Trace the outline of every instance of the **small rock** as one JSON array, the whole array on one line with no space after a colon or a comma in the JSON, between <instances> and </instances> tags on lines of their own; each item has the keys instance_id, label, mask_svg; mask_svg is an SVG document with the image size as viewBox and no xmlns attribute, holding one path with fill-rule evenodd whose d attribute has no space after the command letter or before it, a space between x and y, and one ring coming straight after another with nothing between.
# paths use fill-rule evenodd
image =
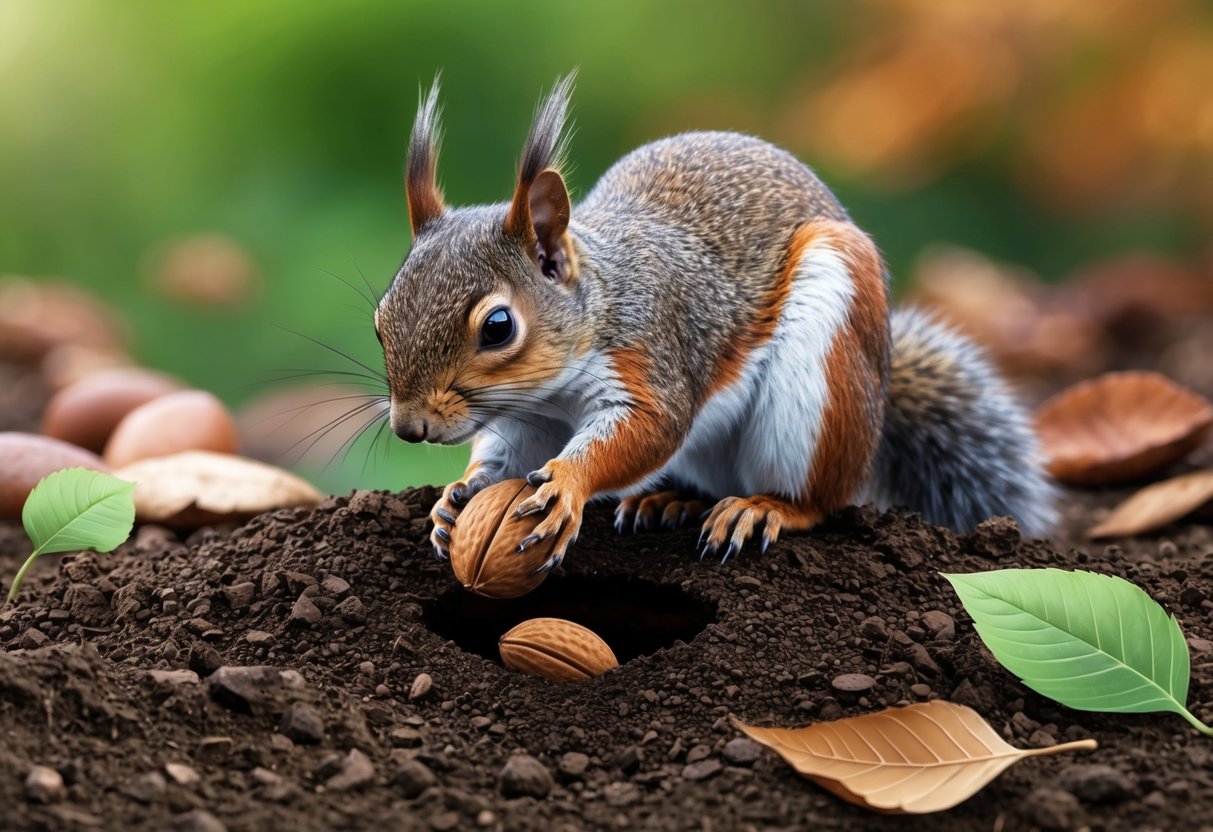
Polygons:
<instances>
[{"instance_id":1,"label":"small rock","mask_svg":"<svg viewBox=\"0 0 1213 832\"><path fill-rule=\"evenodd\" d=\"M200 680L198 674L192 670L186 669L166 670L154 669L148 671L148 675L154 682L172 687L198 684Z\"/></svg>"},{"instance_id":2,"label":"small rock","mask_svg":"<svg viewBox=\"0 0 1213 832\"><path fill-rule=\"evenodd\" d=\"M59 772L52 768L44 766L34 766L29 772L25 780L25 790L27 799L31 802L46 804L58 802L63 799L66 793L64 781Z\"/></svg>"},{"instance_id":3,"label":"small rock","mask_svg":"<svg viewBox=\"0 0 1213 832\"><path fill-rule=\"evenodd\" d=\"M256 646L267 646L273 643L275 638L271 633L259 630L249 630L245 636L245 640L250 644Z\"/></svg>"},{"instance_id":4,"label":"small rock","mask_svg":"<svg viewBox=\"0 0 1213 832\"><path fill-rule=\"evenodd\" d=\"M423 738L420 732L414 728L408 727L399 727L391 731L390 738L392 745L399 748L414 748L423 745Z\"/></svg>"},{"instance_id":5,"label":"small rock","mask_svg":"<svg viewBox=\"0 0 1213 832\"><path fill-rule=\"evenodd\" d=\"M349 596L337 604L334 610L342 619L351 624L360 624L366 622L367 614L364 605L358 597L354 596Z\"/></svg>"},{"instance_id":6,"label":"small rock","mask_svg":"<svg viewBox=\"0 0 1213 832\"><path fill-rule=\"evenodd\" d=\"M290 614L290 621L294 622L298 622L309 626L317 623L322 619L323 615L321 611L311 598L305 595L300 595L293 605Z\"/></svg>"},{"instance_id":7,"label":"small rock","mask_svg":"<svg viewBox=\"0 0 1213 832\"><path fill-rule=\"evenodd\" d=\"M1118 803L1130 797L1134 791L1134 785L1125 774L1107 764L1081 764L1070 766L1062 771L1056 781L1059 786L1086 803Z\"/></svg>"},{"instance_id":8,"label":"small rock","mask_svg":"<svg viewBox=\"0 0 1213 832\"><path fill-rule=\"evenodd\" d=\"M410 687L408 696L410 700L414 701L423 699L431 691L433 684L433 680L430 674L422 672L418 674L414 679Z\"/></svg>"},{"instance_id":9,"label":"small rock","mask_svg":"<svg viewBox=\"0 0 1213 832\"><path fill-rule=\"evenodd\" d=\"M1041 786L1032 791L1023 801L1022 810L1029 821L1042 829L1060 832L1077 828L1083 823L1084 813L1078 799L1068 792L1051 786Z\"/></svg>"},{"instance_id":10,"label":"small rock","mask_svg":"<svg viewBox=\"0 0 1213 832\"><path fill-rule=\"evenodd\" d=\"M284 714L279 726L279 732L297 744L308 745L320 744L324 739L325 731L325 724L319 713L311 706L300 703L294 703Z\"/></svg>"},{"instance_id":11,"label":"small rock","mask_svg":"<svg viewBox=\"0 0 1213 832\"><path fill-rule=\"evenodd\" d=\"M323 755L313 770L313 777L318 780L326 780L334 776L340 772L342 768L344 758L338 753L334 752L330 752Z\"/></svg>"},{"instance_id":12,"label":"small rock","mask_svg":"<svg viewBox=\"0 0 1213 832\"><path fill-rule=\"evenodd\" d=\"M716 758L707 759L685 766L682 771L682 777L687 780L692 781L699 781L706 780L719 774L723 769L722 763Z\"/></svg>"},{"instance_id":13,"label":"small rock","mask_svg":"<svg viewBox=\"0 0 1213 832\"><path fill-rule=\"evenodd\" d=\"M499 773L499 783L502 794L507 798L527 796L541 799L547 796L553 787L553 780L547 768L538 760L526 754L519 754L510 758Z\"/></svg>"},{"instance_id":14,"label":"small rock","mask_svg":"<svg viewBox=\"0 0 1213 832\"><path fill-rule=\"evenodd\" d=\"M762 755L762 746L744 737L737 737L727 742L722 751L722 756L729 764L739 766L750 766Z\"/></svg>"},{"instance_id":15,"label":"small rock","mask_svg":"<svg viewBox=\"0 0 1213 832\"><path fill-rule=\"evenodd\" d=\"M926 699L930 696L931 688L929 685L922 683L917 683L910 686L910 692L916 697L920 699Z\"/></svg>"},{"instance_id":16,"label":"small rock","mask_svg":"<svg viewBox=\"0 0 1213 832\"><path fill-rule=\"evenodd\" d=\"M345 595L351 588L349 583L341 577L334 575L329 575L323 579L320 585L321 591L330 596L339 598Z\"/></svg>"},{"instance_id":17,"label":"small rock","mask_svg":"<svg viewBox=\"0 0 1213 832\"><path fill-rule=\"evenodd\" d=\"M256 587L254 583L250 582L243 582L222 588L222 592L232 609L241 610L248 607L254 599L256 592Z\"/></svg>"},{"instance_id":18,"label":"small rock","mask_svg":"<svg viewBox=\"0 0 1213 832\"><path fill-rule=\"evenodd\" d=\"M276 773L268 769L258 766L253 769L250 773L251 778L259 785L264 786L276 786L283 782L282 777Z\"/></svg>"},{"instance_id":19,"label":"small rock","mask_svg":"<svg viewBox=\"0 0 1213 832\"><path fill-rule=\"evenodd\" d=\"M23 634L19 642L20 649L35 649L48 644L49 638L46 634L34 627L29 627Z\"/></svg>"},{"instance_id":20,"label":"small rock","mask_svg":"<svg viewBox=\"0 0 1213 832\"><path fill-rule=\"evenodd\" d=\"M938 610L931 610L924 613L920 619L922 625L935 641L953 641L955 637L955 622L951 615Z\"/></svg>"},{"instance_id":21,"label":"small rock","mask_svg":"<svg viewBox=\"0 0 1213 832\"><path fill-rule=\"evenodd\" d=\"M431 769L417 759L410 759L401 763L392 778L392 783L406 799L413 799L419 796L427 789L437 784L437 778Z\"/></svg>"},{"instance_id":22,"label":"small rock","mask_svg":"<svg viewBox=\"0 0 1213 832\"><path fill-rule=\"evenodd\" d=\"M149 771L135 778L120 789L126 795L142 803L151 804L162 798L167 788L167 784L163 775L158 771Z\"/></svg>"},{"instance_id":23,"label":"small rock","mask_svg":"<svg viewBox=\"0 0 1213 832\"><path fill-rule=\"evenodd\" d=\"M325 781L325 787L332 791L346 791L362 787L372 782L375 776L375 768L367 756L356 748L350 750L346 757L342 760L340 771Z\"/></svg>"},{"instance_id":24,"label":"small rock","mask_svg":"<svg viewBox=\"0 0 1213 832\"><path fill-rule=\"evenodd\" d=\"M697 744L688 751L686 757L686 764L694 763L707 758L711 755L711 748L704 744Z\"/></svg>"},{"instance_id":25,"label":"small rock","mask_svg":"<svg viewBox=\"0 0 1213 832\"><path fill-rule=\"evenodd\" d=\"M638 802L641 798L640 789L635 785L628 782L617 781L606 785L602 790L604 800L609 806L618 807L625 807Z\"/></svg>"},{"instance_id":26,"label":"small rock","mask_svg":"<svg viewBox=\"0 0 1213 832\"><path fill-rule=\"evenodd\" d=\"M436 832L448 832L458 827L462 821L462 817L458 812L452 811L444 811L432 815L429 819L429 826Z\"/></svg>"},{"instance_id":27,"label":"small rock","mask_svg":"<svg viewBox=\"0 0 1213 832\"><path fill-rule=\"evenodd\" d=\"M284 686L283 676L277 669L269 666L223 666L209 676L209 692L212 698L229 709L249 713L255 705L273 701Z\"/></svg>"},{"instance_id":28,"label":"small rock","mask_svg":"<svg viewBox=\"0 0 1213 832\"><path fill-rule=\"evenodd\" d=\"M636 746L628 746L619 752L614 759L614 763L624 774L631 774L637 771L643 759L643 750Z\"/></svg>"},{"instance_id":29,"label":"small rock","mask_svg":"<svg viewBox=\"0 0 1213 832\"><path fill-rule=\"evenodd\" d=\"M879 617L869 617L862 622L860 626L860 633L871 642L880 643L887 641L888 637L888 631L885 621Z\"/></svg>"},{"instance_id":30,"label":"small rock","mask_svg":"<svg viewBox=\"0 0 1213 832\"><path fill-rule=\"evenodd\" d=\"M233 744L231 738L223 736L209 736L201 739L198 744L196 754L198 760L204 762L218 762L224 760L230 755Z\"/></svg>"},{"instance_id":31,"label":"small rock","mask_svg":"<svg viewBox=\"0 0 1213 832\"><path fill-rule=\"evenodd\" d=\"M169 778L178 785L189 786L199 783L201 778L197 771L189 765L178 763L168 763L164 765L165 771Z\"/></svg>"},{"instance_id":32,"label":"small rock","mask_svg":"<svg viewBox=\"0 0 1213 832\"><path fill-rule=\"evenodd\" d=\"M837 676L832 680L831 685L835 691L846 694L855 695L866 693L876 687L877 681L869 675L858 673L849 673Z\"/></svg>"},{"instance_id":33,"label":"small rock","mask_svg":"<svg viewBox=\"0 0 1213 832\"><path fill-rule=\"evenodd\" d=\"M199 677L209 677L224 664L223 659L215 648L207 644L201 643L195 643L190 649L187 660L188 667L197 673Z\"/></svg>"},{"instance_id":34,"label":"small rock","mask_svg":"<svg viewBox=\"0 0 1213 832\"><path fill-rule=\"evenodd\" d=\"M196 809L177 816L173 820L173 828L178 832L227 832L227 827L216 817L208 811L200 809Z\"/></svg>"},{"instance_id":35,"label":"small rock","mask_svg":"<svg viewBox=\"0 0 1213 832\"><path fill-rule=\"evenodd\" d=\"M558 763L558 774L563 781L569 782L581 779L589 767L589 758L586 754L579 752L568 752L562 755Z\"/></svg>"}]
</instances>

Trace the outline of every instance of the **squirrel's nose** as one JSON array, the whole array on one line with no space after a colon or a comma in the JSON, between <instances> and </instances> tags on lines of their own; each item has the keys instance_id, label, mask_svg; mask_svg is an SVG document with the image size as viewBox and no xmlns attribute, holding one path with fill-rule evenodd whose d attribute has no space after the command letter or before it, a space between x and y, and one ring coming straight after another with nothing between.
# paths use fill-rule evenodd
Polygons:
<instances>
[{"instance_id":1,"label":"squirrel's nose","mask_svg":"<svg viewBox=\"0 0 1213 832\"><path fill-rule=\"evenodd\" d=\"M399 437L407 442L414 443L422 441L427 438L429 425L427 420L423 418L415 418L407 421L396 427L396 432Z\"/></svg>"}]
</instances>

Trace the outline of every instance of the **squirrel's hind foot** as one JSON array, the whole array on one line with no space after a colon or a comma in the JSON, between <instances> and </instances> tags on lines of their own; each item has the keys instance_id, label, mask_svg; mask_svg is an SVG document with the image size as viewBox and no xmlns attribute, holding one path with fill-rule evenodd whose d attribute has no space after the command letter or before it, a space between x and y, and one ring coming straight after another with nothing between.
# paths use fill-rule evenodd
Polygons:
<instances>
[{"instance_id":1,"label":"squirrel's hind foot","mask_svg":"<svg viewBox=\"0 0 1213 832\"><path fill-rule=\"evenodd\" d=\"M652 530L681 528L702 518L708 509L705 503L674 490L670 490L627 497L620 500L615 512L615 531L621 534Z\"/></svg>"},{"instance_id":2,"label":"squirrel's hind foot","mask_svg":"<svg viewBox=\"0 0 1213 832\"><path fill-rule=\"evenodd\" d=\"M784 529L799 530L808 529L820 521L821 517L816 511L778 498L765 495L757 495L748 498L730 497L719 500L702 526L699 557L701 561L707 556L716 557L719 553L722 564L740 551L759 526L763 527L762 554L777 540Z\"/></svg>"}]
</instances>

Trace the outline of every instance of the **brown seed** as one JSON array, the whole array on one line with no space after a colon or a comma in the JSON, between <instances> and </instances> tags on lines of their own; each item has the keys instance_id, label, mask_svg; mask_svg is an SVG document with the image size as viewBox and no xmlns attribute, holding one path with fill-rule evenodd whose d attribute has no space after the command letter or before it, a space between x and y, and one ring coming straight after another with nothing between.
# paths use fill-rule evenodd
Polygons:
<instances>
[{"instance_id":1,"label":"brown seed","mask_svg":"<svg viewBox=\"0 0 1213 832\"><path fill-rule=\"evenodd\" d=\"M1044 402L1035 413L1036 427L1048 461L1049 472L1063 482L1079 485L1109 485L1137 481L1161 472L1198 446L1213 425L1213 404L1158 374L1149 372L1110 373L1076 385Z\"/></svg>"},{"instance_id":2,"label":"brown seed","mask_svg":"<svg viewBox=\"0 0 1213 832\"><path fill-rule=\"evenodd\" d=\"M83 467L108 473L111 469L93 453L53 438L16 432L0 432L0 519L19 519L25 500L38 481L57 470L74 467Z\"/></svg>"},{"instance_id":3,"label":"brown seed","mask_svg":"<svg viewBox=\"0 0 1213 832\"><path fill-rule=\"evenodd\" d=\"M522 622L502 636L499 641L499 652L506 666L523 673L540 676L556 682L579 681L595 677L619 665L611 648L594 632L583 626L567 620L555 618L536 618Z\"/></svg>"},{"instance_id":4,"label":"brown seed","mask_svg":"<svg viewBox=\"0 0 1213 832\"><path fill-rule=\"evenodd\" d=\"M203 391L194 390L172 393L159 397L130 411L114 430L105 448L104 459L113 467L125 466L137 461L193 450L210 451L226 454L236 453L239 444L236 427L225 406L213 395Z\"/></svg>"},{"instance_id":5,"label":"brown seed","mask_svg":"<svg viewBox=\"0 0 1213 832\"><path fill-rule=\"evenodd\" d=\"M42 433L99 453L103 450L111 434L127 414L148 402L182 389L179 383L162 374L135 368L101 370L59 391L49 401L43 415Z\"/></svg>"},{"instance_id":6,"label":"brown seed","mask_svg":"<svg viewBox=\"0 0 1213 832\"><path fill-rule=\"evenodd\" d=\"M521 478L495 484L477 493L459 515L452 533L450 549L451 565L458 580L469 590L492 598L517 598L535 589L547 576L546 572L535 572L549 559L553 540L539 541L520 554L517 550L519 545L535 528L543 518L542 512L520 518L513 516L517 505L536 491Z\"/></svg>"}]
</instances>

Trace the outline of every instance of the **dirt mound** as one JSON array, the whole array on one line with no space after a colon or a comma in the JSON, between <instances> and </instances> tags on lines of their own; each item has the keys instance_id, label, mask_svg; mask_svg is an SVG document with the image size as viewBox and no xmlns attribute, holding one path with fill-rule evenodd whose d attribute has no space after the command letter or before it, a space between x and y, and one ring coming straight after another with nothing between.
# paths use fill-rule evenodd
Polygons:
<instances>
[{"instance_id":1,"label":"dirt mound","mask_svg":"<svg viewBox=\"0 0 1213 832\"><path fill-rule=\"evenodd\" d=\"M1010 521L993 520L960 538L905 515L852 509L809 535L789 536L763 558L750 551L722 566L694 560L695 531L618 538L605 508L590 511L577 549L542 589L520 600L495 602L467 595L429 551L426 516L433 490L332 497L317 509L275 511L236 529L203 530L184 540L150 526L110 555L71 555L27 578L22 603L0 614L0 711L6 739L0 751L0 789L12 828L353 829L809 828L870 829L877 819L800 779L780 761L739 738L727 715L762 724L796 725L939 696L973 706L1018 746L1036 746L1093 735L1102 747L1090 756L1037 759L1015 766L974 799L947 813L899 822L923 829L1030 828L1193 828L1192 819L1213 817L1213 747L1176 716L1093 715L1065 709L1024 689L987 654L939 571L973 571L1016 565L1095 569L1125 576L1177 613L1193 646L1191 710L1209 722L1213 715L1213 584L1213 540L1199 527L1125 553L1022 541ZM561 615L593 627L611 642L624 665L599 679L563 687L508 671L495 659L495 638L515 623L534 615ZM24 779L35 764L57 768L67 784L64 801L45 805L27 801ZM25 549L18 529L0 528L0 568L10 572ZM868 689L842 693L832 683L842 674L864 674ZM1070 521L1083 527L1095 510L1074 506Z\"/></svg>"}]
</instances>

